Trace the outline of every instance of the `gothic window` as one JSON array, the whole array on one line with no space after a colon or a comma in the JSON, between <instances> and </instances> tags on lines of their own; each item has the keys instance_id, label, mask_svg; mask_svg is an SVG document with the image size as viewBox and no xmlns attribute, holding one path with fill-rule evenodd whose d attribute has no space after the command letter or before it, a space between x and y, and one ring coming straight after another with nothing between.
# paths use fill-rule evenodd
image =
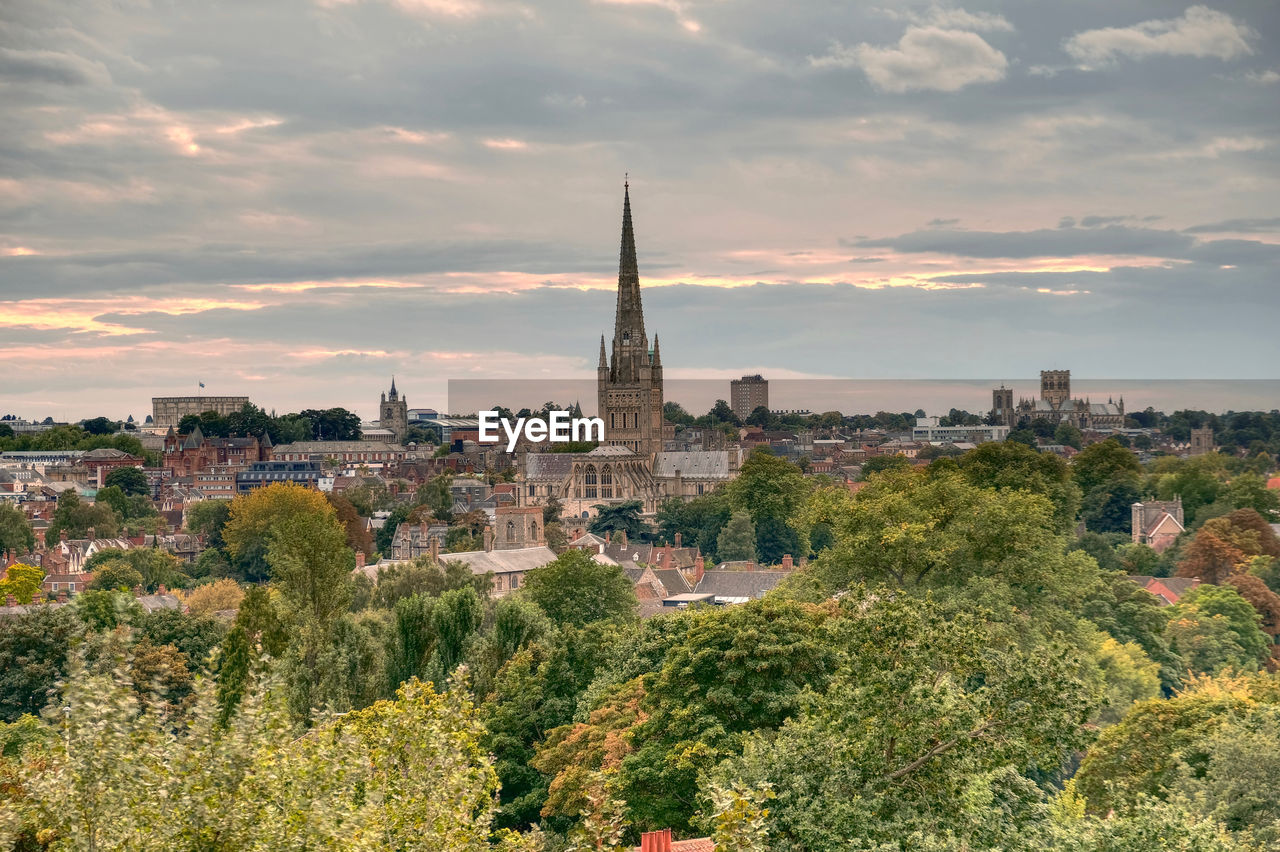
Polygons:
<instances>
[{"instance_id":1,"label":"gothic window","mask_svg":"<svg viewBox=\"0 0 1280 852\"><path fill-rule=\"evenodd\" d=\"M514 522L509 520L507 524L506 537L507 543L515 543L515 526Z\"/></svg>"},{"instance_id":2,"label":"gothic window","mask_svg":"<svg viewBox=\"0 0 1280 852\"><path fill-rule=\"evenodd\" d=\"M600 478L600 486L601 484L600 494L601 498L610 499L613 497L613 477L611 468L606 466L601 469Z\"/></svg>"},{"instance_id":3,"label":"gothic window","mask_svg":"<svg viewBox=\"0 0 1280 852\"><path fill-rule=\"evenodd\" d=\"M598 499L598 477L596 468L592 465L588 465L585 469L584 478L585 491L584 496L587 499Z\"/></svg>"},{"instance_id":4,"label":"gothic window","mask_svg":"<svg viewBox=\"0 0 1280 852\"><path fill-rule=\"evenodd\" d=\"M538 538L538 529L536 520L530 522L530 542L536 542Z\"/></svg>"}]
</instances>

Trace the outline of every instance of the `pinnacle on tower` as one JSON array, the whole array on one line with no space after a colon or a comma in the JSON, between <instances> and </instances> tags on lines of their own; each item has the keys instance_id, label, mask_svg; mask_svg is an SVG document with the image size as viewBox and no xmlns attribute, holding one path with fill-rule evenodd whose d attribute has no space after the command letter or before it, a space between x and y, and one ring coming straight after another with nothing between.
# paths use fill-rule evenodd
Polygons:
<instances>
[{"instance_id":1,"label":"pinnacle on tower","mask_svg":"<svg viewBox=\"0 0 1280 852\"><path fill-rule=\"evenodd\" d=\"M394 375L393 375L391 384L390 393L390 397L394 400L397 396L397 392L396 388Z\"/></svg>"},{"instance_id":2,"label":"pinnacle on tower","mask_svg":"<svg viewBox=\"0 0 1280 852\"><path fill-rule=\"evenodd\" d=\"M655 367L659 367L661 366L659 342L658 335L655 333L653 352L651 362L651 366Z\"/></svg>"},{"instance_id":3,"label":"pinnacle on tower","mask_svg":"<svg viewBox=\"0 0 1280 852\"><path fill-rule=\"evenodd\" d=\"M637 258L629 197L629 186L624 185L624 205L620 255L614 347L616 356L618 344L625 343L631 346L643 345L646 341L644 326Z\"/></svg>"},{"instance_id":4,"label":"pinnacle on tower","mask_svg":"<svg viewBox=\"0 0 1280 852\"><path fill-rule=\"evenodd\" d=\"M605 337L602 333L600 344L599 360L598 369L607 369L608 365L606 351Z\"/></svg>"}]
</instances>

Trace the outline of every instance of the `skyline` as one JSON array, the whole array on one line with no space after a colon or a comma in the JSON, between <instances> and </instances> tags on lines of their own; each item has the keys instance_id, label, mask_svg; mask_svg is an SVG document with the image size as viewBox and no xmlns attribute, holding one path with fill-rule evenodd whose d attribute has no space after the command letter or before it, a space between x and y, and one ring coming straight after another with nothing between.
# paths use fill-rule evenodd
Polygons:
<instances>
[{"instance_id":1,"label":"skyline","mask_svg":"<svg viewBox=\"0 0 1280 852\"><path fill-rule=\"evenodd\" d=\"M291 1L260 8L14 2L0 24L0 346L0 404L21 416L146 416L151 395L240 394L281 411L335 404L373 416L371 401L395 373L415 407L438 407L447 381L472 378L588 379L612 310L622 175L630 172L644 305L672 381L758 373L770 378L962 379L1060 366L1099 380L1276 379L1275 284L1279 268L1280 8L1258 4L1085 3L1034 10L1003 2L777 9L762 3L556 2L533 5L486 0Z\"/></svg>"}]
</instances>

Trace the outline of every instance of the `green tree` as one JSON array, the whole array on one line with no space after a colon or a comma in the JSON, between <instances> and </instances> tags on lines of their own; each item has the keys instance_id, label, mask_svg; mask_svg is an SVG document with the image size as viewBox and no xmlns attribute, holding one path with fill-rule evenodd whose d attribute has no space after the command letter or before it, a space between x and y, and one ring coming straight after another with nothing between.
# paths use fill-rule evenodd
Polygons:
<instances>
[{"instance_id":1,"label":"green tree","mask_svg":"<svg viewBox=\"0 0 1280 852\"><path fill-rule=\"evenodd\" d=\"M804 503L813 483L802 475L798 467L783 459L777 457L764 448L756 448L742 466L738 477L726 487L728 500L735 511L745 511L750 514L757 534L756 549L761 559L774 563L779 560L783 552L808 552L807 541L801 543L800 536L793 531L791 521Z\"/></svg>"},{"instance_id":2,"label":"green tree","mask_svg":"<svg viewBox=\"0 0 1280 852\"><path fill-rule=\"evenodd\" d=\"M608 534L616 535L625 532L630 541L640 541L645 534L646 526L641 517L642 505L640 500L630 500L611 505L599 504L592 507L597 513L588 524L589 532L601 536Z\"/></svg>"},{"instance_id":3,"label":"green tree","mask_svg":"<svg viewBox=\"0 0 1280 852\"><path fill-rule=\"evenodd\" d=\"M149 497L151 492L146 475L140 467L117 467L109 472L103 481L104 487L119 487L126 495Z\"/></svg>"},{"instance_id":4,"label":"green tree","mask_svg":"<svg viewBox=\"0 0 1280 852\"><path fill-rule=\"evenodd\" d=\"M556 624L582 626L598 620L634 617L637 604L634 588L619 566L598 563L587 553L577 550L569 550L547 565L531 570L525 575L522 594L541 608Z\"/></svg>"},{"instance_id":5,"label":"green tree","mask_svg":"<svg viewBox=\"0 0 1280 852\"><path fill-rule=\"evenodd\" d=\"M113 510L105 504L89 503L84 502L73 489L66 489L58 498L57 505L45 534L46 545L52 547L56 545L63 530L71 539L82 539L87 537L90 528L94 528L96 536L104 538L113 537L119 532L119 519Z\"/></svg>"},{"instance_id":6,"label":"green tree","mask_svg":"<svg viewBox=\"0 0 1280 852\"><path fill-rule=\"evenodd\" d=\"M1080 449L1083 445L1083 434L1079 428L1065 421L1058 425L1053 434L1054 443Z\"/></svg>"},{"instance_id":7,"label":"green tree","mask_svg":"<svg viewBox=\"0 0 1280 852\"><path fill-rule=\"evenodd\" d=\"M1065 533L1074 528L1080 505L1081 490L1072 480L1072 472L1065 461L1053 454L1042 453L1015 442L986 442L957 459L960 472L971 484L983 488L992 488L1002 492L1024 490L1042 495L1052 502L1059 531Z\"/></svg>"},{"instance_id":8,"label":"green tree","mask_svg":"<svg viewBox=\"0 0 1280 852\"><path fill-rule=\"evenodd\" d=\"M745 511L735 511L718 536L715 552L722 561L754 561L756 557L756 530L750 514Z\"/></svg>"},{"instance_id":9,"label":"green tree","mask_svg":"<svg viewBox=\"0 0 1280 852\"><path fill-rule=\"evenodd\" d=\"M68 653L83 629L69 607L38 607L15 617L0 620L0 722L12 722L25 714L37 714L45 705L53 688L66 674Z\"/></svg>"},{"instance_id":10,"label":"green tree","mask_svg":"<svg viewBox=\"0 0 1280 852\"><path fill-rule=\"evenodd\" d=\"M189 532L202 536L206 547L221 549L225 547L222 533L230 514L231 500L205 499L188 505L185 510L186 526Z\"/></svg>"},{"instance_id":11,"label":"green tree","mask_svg":"<svg viewBox=\"0 0 1280 852\"><path fill-rule=\"evenodd\" d=\"M1132 504L1141 501L1143 495L1136 479L1114 479L1094 487L1086 495L1082 503L1081 516L1088 530L1098 532L1131 533L1132 519Z\"/></svg>"},{"instance_id":12,"label":"green tree","mask_svg":"<svg viewBox=\"0 0 1280 852\"><path fill-rule=\"evenodd\" d=\"M1113 480L1132 478L1142 474L1141 465L1133 453L1113 440L1108 440L1093 444L1083 450L1071 461L1071 472L1084 493Z\"/></svg>"},{"instance_id":13,"label":"green tree","mask_svg":"<svg viewBox=\"0 0 1280 852\"><path fill-rule=\"evenodd\" d=\"M1245 473L1232 478L1227 489L1226 498L1236 509L1252 509L1259 513L1263 518L1273 522L1280 518L1280 496L1273 490L1267 488L1267 481L1263 476L1253 473Z\"/></svg>"},{"instance_id":14,"label":"green tree","mask_svg":"<svg viewBox=\"0 0 1280 852\"><path fill-rule=\"evenodd\" d=\"M1217 673L1225 669L1239 667L1256 670L1259 664L1270 657L1272 641L1260 628L1261 617L1254 607L1233 587L1202 584L1184 595L1172 608L1169 629L1174 648L1181 654L1193 671L1203 673Z\"/></svg>"},{"instance_id":15,"label":"green tree","mask_svg":"<svg viewBox=\"0 0 1280 852\"><path fill-rule=\"evenodd\" d=\"M23 554L31 550L35 544L34 534L22 511L6 502L0 502L0 554L6 553Z\"/></svg>"},{"instance_id":16,"label":"green tree","mask_svg":"<svg viewBox=\"0 0 1280 852\"><path fill-rule=\"evenodd\" d=\"M891 454L874 456L866 460L861 466L860 481L866 481L874 474L890 471L907 469L911 466L910 461L905 455Z\"/></svg>"},{"instance_id":17,"label":"green tree","mask_svg":"<svg viewBox=\"0 0 1280 852\"><path fill-rule=\"evenodd\" d=\"M142 574L125 560L117 559L103 564L98 567L88 588L98 590L112 591L117 590L130 591L136 586L141 586L143 582Z\"/></svg>"},{"instance_id":18,"label":"green tree","mask_svg":"<svg viewBox=\"0 0 1280 852\"><path fill-rule=\"evenodd\" d=\"M1008 849L1021 828L1038 820L1040 792L1020 771L1028 766L1054 770L1083 740L1081 725L1095 707L1096 694L1080 675L1080 662L1068 649L1052 645L1020 649L1005 642L981 612L951 614L932 602L881 591L848 595L839 605L847 617L833 619L827 645L838 649L840 666L826 687L785 720L777 732L759 731L747 735L740 756L730 757L710 774L711 782L757 788L769 784L777 792L769 821L776 846L814 850L899 848L903 838L913 837L920 848Z\"/></svg>"},{"instance_id":19,"label":"green tree","mask_svg":"<svg viewBox=\"0 0 1280 852\"><path fill-rule=\"evenodd\" d=\"M331 519L335 516L333 510L322 493L291 483L275 483L235 498L229 507L229 516L222 530L228 554L232 558L239 580L259 583L272 576L272 568L268 560L268 551L274 530L286 520L301 514L313 514Z\"/></svg>"}]
</instances>

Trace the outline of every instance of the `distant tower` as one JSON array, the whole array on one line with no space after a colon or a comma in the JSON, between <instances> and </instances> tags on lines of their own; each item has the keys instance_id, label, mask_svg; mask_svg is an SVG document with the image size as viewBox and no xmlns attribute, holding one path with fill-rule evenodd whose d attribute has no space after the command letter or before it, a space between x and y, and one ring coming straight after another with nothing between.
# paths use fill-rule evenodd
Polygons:
<instances>
[{"instance_id":1,"label":"distant tower","mask_svg":"<svg viewBox=\"0 0 1280 852\"><path fill-rule=\"evenodd\" d=\"M1190 433L1190 446L1189 455L1196 456L1208 454L1215 451L1214 433L1212 427L1205 427L1201 428L1193 428Z\"/></svg>"},{"instance_id":2,"label":"distant tower","mask_svg":"<svg viewBox=\"0 0 1280 852\"><path fill-rule=\"evenodd\" d=\"M761 375L757 374L730 381L730 406L740 420L745 421L757 407L769 408L768 391L768 382Z\"/></svg>"},{"instance_id":3,"label":"distant tower","mask_svg":"<svg viewBox=\"0 0 1280 852\"><path fill-rule=\"evenodd\" d=\"M1002 386L992 390L992 403L991 418L999 425L1005 425L1013 427L1015 415L1012 389Z\"/></svg>"},{"instance_id":4,"label":"distant tower","mask_svg":"<svg viewBox=\"0 0 1280 852\"><path fill-rule=\"evenodd\" d=\"M393 377L389 393L381 394L379 424L382 428L392 431L395 443L402 443L408 429L407 400L400 397L396 388L395 381Z\"/></svg>"},{"instance_id":5,"label":"distant tower","mask_svg":"<svg viewBox=\"0 0 1280 852\"><path fill-rule=\"evenodd\" d=\"M1041 399L1049 403L1052 408L1058 409L1070 399L1070 370L1052 370L1050 371L1041 371Z\"/></svg>"},{"instance_id":6,"label":"distant tower","mask_svg":"<svg viewBox=\"0 0 1280 852\"><path fill-rule=\"evenodd\" d=\"M644 324L637 258L629 198L629 187L624 184L624 206L614 335L610 354L602 335L598 363L598 409L605 426L605 444L627 447L641 456L651 456L663 450L663 379L659 344L656 334L650 349Z\"/></svg>"}]
</instances>

